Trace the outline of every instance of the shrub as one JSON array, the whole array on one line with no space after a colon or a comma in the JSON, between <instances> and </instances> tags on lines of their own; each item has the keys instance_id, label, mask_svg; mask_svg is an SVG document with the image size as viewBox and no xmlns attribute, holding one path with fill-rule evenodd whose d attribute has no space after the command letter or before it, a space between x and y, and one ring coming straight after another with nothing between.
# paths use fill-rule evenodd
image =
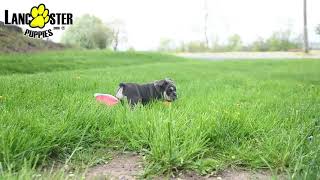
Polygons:
<instances>
[{"instance_id":1,"label":"shrub","mask_svg":"<svg viewBox=\"0 0 320 180\"><path fill-rule=\"evenodd\" d=\"M65 33L63 34L62 39L62 43L73 45L84 48L89 49L94 49L98 48L101 49L109 47L112 41L112 33L110 29L98 18L97 17L86 14L79 18L75 20L75 21L74 25L67 29Z\"/></svg>"}]
</instances>

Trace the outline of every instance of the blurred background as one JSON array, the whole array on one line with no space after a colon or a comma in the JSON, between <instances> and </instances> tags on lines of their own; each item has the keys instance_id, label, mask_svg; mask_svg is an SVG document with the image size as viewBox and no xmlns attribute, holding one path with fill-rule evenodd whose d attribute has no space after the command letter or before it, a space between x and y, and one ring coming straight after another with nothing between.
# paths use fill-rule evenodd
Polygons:
<instances>
[{"instance_id":1,"label":"blurred background","mask_svg":"<svg viewBox=\"0 0 320 180\"><path fill-rule=\"evenodd\" d=\"M214 52L237 51L298 51L303 48L304 32L303 0L244 0L240 1L232 0L139 0L135 1L125 0L110 1L112 0L101 1L97 0L83 1L70 0L70 1L57 0L45 2L46 7L50 10L50 13L59 12L72 12L75 18L74 26L69 26L63 31L54 31L54 36L50 40L90 49L100 48L101 49L122 50L181 52ZM310 49L320 49L320 0L307 0L308 44ZM2 2L0 9L0 21L4 21L4 10L7 9L11 12L29 12L31 7L43 2L28 0L24 1L12 0Z\"/></svg>"}]
</instances>

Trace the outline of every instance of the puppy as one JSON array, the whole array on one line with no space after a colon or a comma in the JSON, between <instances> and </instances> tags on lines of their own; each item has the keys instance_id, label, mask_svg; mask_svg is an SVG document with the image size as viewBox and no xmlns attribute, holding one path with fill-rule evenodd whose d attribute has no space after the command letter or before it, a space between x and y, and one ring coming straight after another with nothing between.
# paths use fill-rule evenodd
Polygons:
<instances>
[{"instance_id":1,"label":"puppy","mask_svg":"<svg viewBox=\"0 0 320 180\"><path fill-rule=\"evenodd\" d=\"M152 83L143 84L131 83L120 83L118 89L116 93L116 97L123 103L122 99L126 98L131 106L133 106L137 104L137 103L141 103L145 105L151 101L156 100L158 100L173 101L177 99L176 87L173 81L167 78L163 80L159 80Z\"/></svg>"}]
</instances>

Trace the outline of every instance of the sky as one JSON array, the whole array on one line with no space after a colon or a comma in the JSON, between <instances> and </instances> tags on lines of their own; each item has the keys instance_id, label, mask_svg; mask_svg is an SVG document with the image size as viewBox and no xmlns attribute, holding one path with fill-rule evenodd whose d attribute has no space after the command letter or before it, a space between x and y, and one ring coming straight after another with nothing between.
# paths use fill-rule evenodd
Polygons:
<instances>
[{"instance_id":1,"label":"sky","mask_svg":"<svg viewBox=\"0 0 320 180\"><path fill-rule=\"evenodd\" d=\"M73 13L74 17L76 18L84 14L89 14L97 16L105 22L110 22L115 20L119 20L123 22L123 28L127 37L127 41L122 44L122 48L127 48L132 47L137 50L152 50L157 48L161 39L171 39L177 42L186 42L196 40L204 40L204 24L205 0L53 0L44 3L50 12L64 12ZM275 31L290 29L295 36L301 34L303 29L303 0L207 0L208 24L208 30L209 42L216 38L220 42L224 43L229 36L236 33L240 35L244 43L249 43L260 37L265 38L271 35ZM6 8L10 12L29 12L32 7L44 2L37 0L5 0L1 2L0 11L0 21L4 21L4 11ZM320 36L315 34L315 26L320 23L320 0L308 0L308 21L309 39L313 42L320 42ZM59 43L63 30L55 31L51 39Z\"/></svg>"}]
</instances>

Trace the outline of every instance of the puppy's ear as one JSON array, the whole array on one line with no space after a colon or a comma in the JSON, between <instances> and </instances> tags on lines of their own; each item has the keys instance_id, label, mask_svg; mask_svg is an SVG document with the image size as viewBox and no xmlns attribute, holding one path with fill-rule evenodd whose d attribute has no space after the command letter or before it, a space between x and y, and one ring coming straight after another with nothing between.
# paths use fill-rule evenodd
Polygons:
<instances>
[{"instance_id":1,"label":"puppy's ear","mask_svg":"<svg viewBox=\"0 0 320 180\"><path fill-rule=\"evenodd\" d=\"M171 83L174 84L174 81L170 78L165 78L165 80L167 83Z\"/></svg>"},{"instance_id":2,"label":"puppy's ear","mask_svg":"<svg viewBox=\"0 0 320 180\"><path fill-rule=\"evenodd\" d=\"M158 92L162 92L160 91L163 90L165 85L166 85L167 81L165 80L157 80L159 81L155 81L154 84L155 87Z\"/></svg>"},{"instance_id":3,"label":"puppy's ear","mask_svg":"<svg viewBox=\"0 0 320 180\"><path fill-rule=\"evenodd\" d=\"M164 91L165 87L169 84L174 84L174 81L173 80L169 78L165 78L164 80L159 80L154 82L154 85L158 92L159 91Z\"/></svg>"}]
</instances>

